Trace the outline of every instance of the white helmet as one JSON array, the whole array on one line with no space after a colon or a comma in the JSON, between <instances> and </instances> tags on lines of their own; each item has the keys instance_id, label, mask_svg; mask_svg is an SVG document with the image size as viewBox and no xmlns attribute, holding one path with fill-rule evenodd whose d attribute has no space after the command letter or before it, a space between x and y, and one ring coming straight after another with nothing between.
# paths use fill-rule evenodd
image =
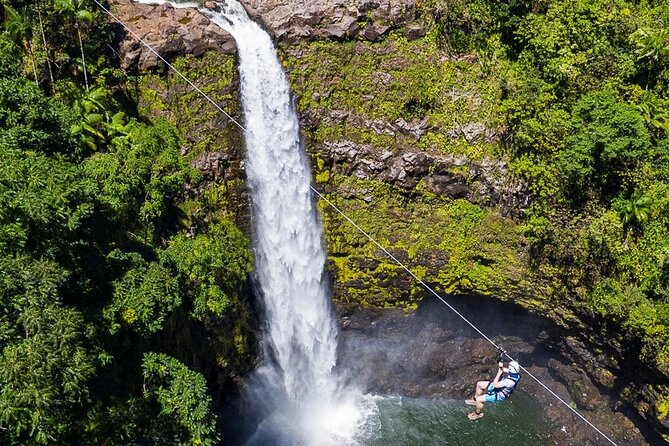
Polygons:
<instances>
[{"instance_id":1,"label":"white helmet","mask_svg":"<svg viewBox=\"0 0 669 446\"><path fill-rule=\"evenodd\" d=\"M508 369L510 373L512 373L516 374L520 373L520 366L518 362L514 360L509 363Z\"/></svg>"}]
</instances>

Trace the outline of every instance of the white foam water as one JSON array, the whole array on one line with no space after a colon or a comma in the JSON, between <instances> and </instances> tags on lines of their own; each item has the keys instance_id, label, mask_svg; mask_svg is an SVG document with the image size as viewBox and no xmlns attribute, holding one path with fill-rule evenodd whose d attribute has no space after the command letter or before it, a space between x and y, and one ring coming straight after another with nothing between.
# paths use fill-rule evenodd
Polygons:
<instances>
[{"instance_id":1,"label":"white foam water","mask_svg":"<svg viewBox=\"0 0 669 446\"><path fill-rule=\"evenodd\" d=\"M242 99L245 122L247 154L246 173L252 199L252 213L255 231L254 244L256 273L263 301L267 324L264 342L267 359L256 375L253 392L255 399L263 400L267 415L249 444L322 445L355 445L355 435L372 406L357 390L345 384L335 371L338 331L331 313L329 290L324 274L325 252L322 243L322 229L310 188L311 176L309 161L300 143L298 118L292 102L288 82L269 35L250 19L242 6L234 0L229 0L217 11L201 9L210 19L234 37L238 48Z\"/></svg>"}]
</instances>

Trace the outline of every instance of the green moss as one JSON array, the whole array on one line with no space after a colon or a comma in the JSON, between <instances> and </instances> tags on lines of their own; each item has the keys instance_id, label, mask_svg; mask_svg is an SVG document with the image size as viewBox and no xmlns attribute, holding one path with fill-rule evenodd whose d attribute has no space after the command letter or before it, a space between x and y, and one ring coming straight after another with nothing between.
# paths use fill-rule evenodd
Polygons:
<instances>
[{"instance_id":1,"label":"green moss","mask_svg":"<svg viewBox=\"0 0 669 446\"><path fill-rule=\"evenodd\" d=\"M306 130L318 141L346 138L357 143L363 143L385 148L409 148L439 153L461 153L476 159L499 151L498 143L468 142L461 136L457 136L459 126L470 123L480 123L489 128L499 128L503 120L498 105L501 94L498 71L486 73L475 59L455 60L447 56L433 35L409 42L403 35L395 34L378 43L360 42L311 42L284 49L284 60L290 76L291 84L299 99L298 104L300 112L315 111L321 115L333 110L340 110L349 113L344 122L334 123L324 119ZM392 124L401 119L409 122L427 119L428 132L420 138L398 132L388 135L373 129L368 123L376 121Z\"/></svg>"},{"instance_id":2,"label":"green moss","mask_svg":"<svg viewBox=\"0 0 669 446\"><path fill-rule=\"evenodd\" d=\"M240 146L241 137L239 128L235 125L229 125L224 115L181 77L170 70L166 75L144 74L139 78L138 91L138 106L140 114L153 118L158 117L166 118L176 124L188 145L189 156L194 156L207 151L226 151ZM211 52L201 57L188 55L177 58L172 64L224 110L238 120L241 108L238 100L237 83L237 76L234 64L234 56Z\"/></svg>"},{"instance_id":3,"label":"green moss","mask_svg":"<svg viewBox=\"0 0 669 446\"><path fill-rule=\"evenodd\" d=\"M658 420L663 420L669 417L669 395L662 395L656 404L657 416Z\"/></svg>"},{"instance_id":4,"label":"green moss","mask_svg":"<svg viewBox=\"0 0 669 446\"><path fill-rule=\"evenodd\" d=\"M352 198L345 199L332 193L328 196L339 208L421 279L429 283L439 291L449 293L474 293L494 295L504 298L525 299L531 289L531 274L528 270L525 255L520 248L522 239L521 228L511 220L499 216L496 211L479 207L464 200L451 200L430 195L407 198L397 189L377 181L368 181L331 174L331 180L340 190L345 189ZM365 305L410 307L424 298L425 291L411 276L338 214L323 207L325 231L335 283L336 297L345 302L356 302ZM526 303L534 306L543 302L534 292L535 301Z\"/></svg>"},{"instance_id":5,"label":"green moss","mask_svg":"<svg viewBox=\"0 0 669 446\"><path fill-rule=\"evenodd\" d=\"M324 170L319 172L315 175L315 181L318 183L323 183L328 181L330 177L330 173L328 170Z\"/></svg>"}]
</instances>

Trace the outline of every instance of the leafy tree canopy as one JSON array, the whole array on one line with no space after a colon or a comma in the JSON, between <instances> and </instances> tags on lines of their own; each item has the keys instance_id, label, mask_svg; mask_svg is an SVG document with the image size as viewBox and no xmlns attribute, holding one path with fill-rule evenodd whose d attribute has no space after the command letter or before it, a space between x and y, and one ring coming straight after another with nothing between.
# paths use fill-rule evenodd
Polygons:
<instances>
[{"instance_id":1,"label":"leafy tree canopy","mask_svg":"<svg viewBox=\"0 0 669 446\"><path fill-rule=\"evenodd\" d=\"M248 241L237 227L227 221L212 224L207 232L191 238L182 234L173 237L163 255L165 262L174 265L190 292L193 303L193 315L199 319L209 316L221 316L231 302L231 295L237 292L252 270L252 259Z\"/></svg>"},{"instance_id":2,"label":"leafy tree canopy","mask_svg":"<svg viewBox=\"0 0 669 446\"><path fill-rule=\"evenodd\" d=\"M130 263L130 267L124 275L113 283L114 290L112 300L103 311L103 315L110 325L110 330L113 334L123 326L129 327L145 335L153 333L161 329L168 314L181 304L181 291L177 280L169 270L155 262L146 262L138 253L123 253L117 250L110 253L110 257Z\"/></svg>"},{"instance_id":3,"label":"leafy tree canopy","mask_svg":"<svg viewBox=\"0 0 669 446\"><path fill-rule=\"evenodd\" d=\"M568 147L557 155L558 167L575 190L586 191L593 185L605 196L617 192L621 186L622 177L626 171L634 169L642 157L647 154L651 144L650 135L643 118L636 107L621 100L611 91L604 90L590 93L582 97L575 106L572 112L572 124L573 132L568 141Z\"/></svg>"},{"instance_id":4,"label":"leafy tree canopy","mask_svg":"<svg viewBox=\"0 0 669 446\"><path fill-rule=\"evenodd\" d=\"M107 152L95 154L86 160L85 169L91 177L97 180L100 188L100 200L119 214L139 213L141 220L152 220L165 216L168 210L168 203L182 195L184 184L190 180L197 180L198 172L189 166L180 153L179 139L175 126L165 121L159 121L153 126L135 123L126 138L117 138Z\"/></svg>"},{"instance_id":5,"label":"leafy tree canopy","mask_svg":"<svg viewBox=\"0 0 669 446\"><path fill-rule=\"evenodd\" d=\"M69 127L72 117L65 107L59 102L47 97L32 83L20 78L0 78L0 145L49 154L58 152L62 153L72 149L72 140L69 133Z\"/></svg>"},{"instance_id":6,"label":"leafy tree canopy","mask_svg":"<svg viewBox=\"0 0 669 446\"><path fill-rule=\"evenodd\" d=\"M149 352L144 355L143 365L144 383L144 397L157 402L160 407L160 417L173 422L167 426L178 426L178 429L170 430L164 429L162 435L169 444L184 445L211 445L216 444L219 438L216 429L216 422L211 413L211 398L207 395L205 382L201 375L192 371L177 360L166 355Z\"/></svg>"},{"instance_id":7,"label":"leafy tree canopy","mask_svg":"<svg viewBox=\"0 0 669 446\"><path fill-rule=\"evenodd\" d=\"M14 149L8 149L0 142L0 249L17 253L25 249L36 255L45 255L52 258L59 252L68 248L68 243L73 241L74 232L93 211L92 197L95 190L94 185L83 176L81 168L68 162L33 152L24 152Z\"/></svg>"}]
</instances>

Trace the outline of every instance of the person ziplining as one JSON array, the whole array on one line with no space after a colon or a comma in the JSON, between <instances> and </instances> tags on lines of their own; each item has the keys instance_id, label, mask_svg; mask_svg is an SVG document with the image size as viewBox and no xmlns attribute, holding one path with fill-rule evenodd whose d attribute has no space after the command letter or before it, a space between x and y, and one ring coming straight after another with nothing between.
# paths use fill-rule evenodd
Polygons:
<instances>
[{"instance_id":1,"label":"person ziplining","mask_svg":"<svg viewBox=\"0 0 669 446\"><path fill-rule=\"evenodd\" d=\"M493 380L487 381L478 381L476 385L474 397L465 400L465 404L475 406L475 411L467 415L470 420L476 420L484 416L483 410L484 403L494 403L501 402L509 398L513 392L521 378L520 371L520 366L518 362L514 360L510 361L507 367L504 367L503 358L503 354L501 354L498 364L498 370Z\"/></svg>"}]
</instances>

